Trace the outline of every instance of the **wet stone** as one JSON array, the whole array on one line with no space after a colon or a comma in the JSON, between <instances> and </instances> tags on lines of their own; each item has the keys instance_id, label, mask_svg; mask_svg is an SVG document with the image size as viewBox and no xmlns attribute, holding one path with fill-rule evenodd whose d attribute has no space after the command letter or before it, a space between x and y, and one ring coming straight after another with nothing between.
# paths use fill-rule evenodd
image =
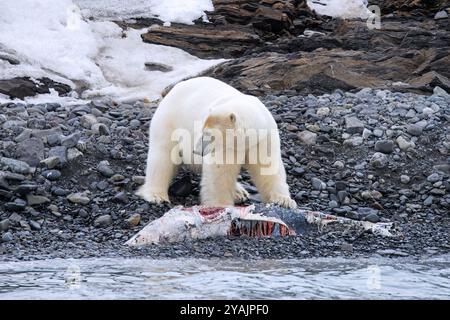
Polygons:
<instances>
[{"instance_id":1,"label":"wet stone","mask_svg":"<svg viewBox=\"0 0 450 320\"><path fill-rule=\"evenodd\" d=\"M33 220L31 220L30 219L29 224L32 230L41 230L41 225L37 222Z\"/></svg>"},{"instance_id":2,"label":"wet stone","mask_svg":"<svg viewBox=\"0 0 450 320\"><path fill-rule=\"evenodd\" d=\"M31 138L21 142L17 145L16 152L16 159L26 162L29 166L35 167L39 165L39 162L43 159L44 155L44 145L41 139L35 138Z\"/></svg>"},{"instance_id":3,"label":"wet stone","mask_svg":"<svg viewBox=\"0 0 450 320\"><path fill-rule=\"evenodd\" d=\"M108 177L108 178L113 176L114 174L114 172L110 166L108 161L104 160L105 161L102 161L97 165L97 169L103 176Z\"/></svg>"},{"instance_id":4,"label":"wet stone","mask_svg":"<svg viewBox=\"0 0 450 320\"><path fill-rule=\"evenodd\" d=\"M71 148L76 146L81 137L80 133L73 133L73 134L61 138L61 145L67 148Z\"/></svg>"},{"instance_id":5,"label":"wet stone","mask_svg":"<svg viewBox=\"0 0 450 320\"><path fill-rule=\"evenodd\" d=\"M47 179L51 181L55 181L59 179L61 177L61 173L59 170L53 169L51 170L46 170L42 171L41 175Z\"/></svg>"},{"instance_id":6,"label":"wet stone","mask_svg":"<svg viewBox=\"0 0 450 320\"><path fill-rule=\"evenodd\" d=\"M13 172L23 174L27 174L31 172L31 169L28 163L18 160L4 157L0 157L0 168L3 167Z\"/></svg>"},{"instance_id":7,"label":"wet stone","mask_svg":"<svg viewBox=\"0 0 450 320\"><path fill-rule=\"evenodd\" d=\"M351 134L362 133L364 129L364 123L357 118L355 117L346 117L345 120L346 131Z\"/></svg>"},{"instance_id":8,"label":"wet stone","mask_svg":"<svg viewBox=\"0 0 450 320\"><path fill-rule=\"evenodd\" d=\"M375 151L381 152L384 153L392 153L394 149L394 142L391 140L380 140L375 143Z\"/></svg>"},{"instance_id":9,"label":"wet stone","mask_svg":"<svg viewBox=\"0 0 450 320\"><path fill-rule=\"evenodd\" d=\"M69 195L68 194L67 198L69 201L76 204L80 204L85 205L89 203L91 199L84 194L82 193L73 193Z\"/></svg>"},{"instance_id":10,"label":"wet stone","mask_svg":"<svg viewBox=\"0 0 450 320\"><path fill-rule=\"evenodd\" d=\"M112 219L110 215L103 215L95 219L94 224L95 227L104 228L110 226L112 223Z\"/></svg>"},{"instance_id":11,"label":"wet stone","mask_svg":"<svg viewBox=\"0 0 450 320\"><path fill-rule=\"evenodd\" d=\"M133 227L137 227L135 226L139 225L141 219L141 215L139 214L134 214L127 218L126 220L126 224L127 226L132 228Z\"/></svg>"},{"instance_id":12,"label":"wet stone","mask_svg":"<svg viewBox=\"0 0 450 320\"><path fill-rule=\"evenodd\" d=\"M8 219L4 219L0 221L0 231L3 232L8 230L10 226L10 220Z\"/></svg>"},{"instance_id":13,"label":"wet stone","mask_svg":"<svg viewBox=\"0 0 450 320\"><path fill-rule=\"evenodd\" d=\"M51 200L48 198L44 196L34 195L27 195L26 200L27 198L27 204L30 206L41 205L47 203L49 203Z\"/></svg>"},{"instance_id":14,"label":"wet stone","mask_svg":"<svg viewBox=\"0 0 450 320\"><path fill-rule=\"evenodd\" d=\"M13 236L11 232L7 232L3 234L1 239L3 243L4 242L11 242L13 240Z\"/></svg>"}]
</instances>

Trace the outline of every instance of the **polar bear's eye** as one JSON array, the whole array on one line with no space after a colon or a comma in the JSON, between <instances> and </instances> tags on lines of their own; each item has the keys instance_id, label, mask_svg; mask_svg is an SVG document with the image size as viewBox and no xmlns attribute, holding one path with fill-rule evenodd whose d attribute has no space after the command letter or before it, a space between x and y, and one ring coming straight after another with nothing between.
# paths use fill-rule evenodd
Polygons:
<instances>
[{"instance_id":1,"label":"polar bear's eye","mask_svg":"<svg viewBox=\"0 0 450 320\"><path fill-rule=\"evenodd\" d=\"M231 113L229 116L230 119L232 123L235 123L236 121L236 117L234 113Z\"/></svg>"}]
</instances>

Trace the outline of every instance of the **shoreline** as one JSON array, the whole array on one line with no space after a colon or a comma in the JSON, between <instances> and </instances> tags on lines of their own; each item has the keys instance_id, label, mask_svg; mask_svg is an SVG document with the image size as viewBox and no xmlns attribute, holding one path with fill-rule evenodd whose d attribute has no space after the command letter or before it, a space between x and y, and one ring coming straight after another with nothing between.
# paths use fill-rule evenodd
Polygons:
<instances>
[{"instance_id":1,"label":"shoreline","mask_svg":"<svg viewBox=\"0 0 450 320\"><path fill-rule=\"evenodd\" d=\"M445 254L450 252L450 220L449 135L450 101L441 90L429 96L364 89L355 93L339 91L321 96L267 95L260 98L273 114L279 126L282 143L282 153L292 194L299 206L357 219L365 219L369 214L374 220L396 222L404 236L397 238L384 238L365 233L359 234L332 228L321 233L314 230L309 235L274 239L226 238L202 240L190 243L159 245L138 249L126 247L122 244L150 221L162 215L173 205L198 205L198 176L184 172L178 174L172 186L171 206L149 204L133 195L142 180L147 152L147 135L149 122L154 109L137 104L116 104L106 101L95 101L87 105L66 107L55 104L30 105L0 104L1 150L0 155L4 158L37 163L37 170L30 174L27 167L15 167L15 173L2 165L0 179L0 227L1 231L0 258L4 261L37 260L45 258L122 257L147 257L164 258L185 257L202 258L213 257L255 259L269 258L354 257L384 256L395 257ZM241 173L243 184L251 194L251 203L259 201L246 173Z\"/></svg>"}]
</instances>

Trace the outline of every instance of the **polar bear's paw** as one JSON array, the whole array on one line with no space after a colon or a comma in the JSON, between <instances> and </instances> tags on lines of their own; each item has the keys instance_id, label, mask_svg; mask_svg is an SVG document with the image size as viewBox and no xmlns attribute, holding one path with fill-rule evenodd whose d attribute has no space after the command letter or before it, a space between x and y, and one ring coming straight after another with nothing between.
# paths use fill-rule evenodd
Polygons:
<instances>
[{"instance_id":1,"label":"polar bear's paw","mask_svg":"<svg viewBox=\"0 0 450 320\"><path fill-rule=\"evenodd\" d=\"M288 196L276 193L272 193L270 197L269 202L279 205L286 208L292 209L296 209L297 207L297 205L295 201L293 200Z\"/></svg>"},{"instance_id":2,"label":"polar bear's paw","mask_svg":"<svg viewBox=\"0 0 450 320\"><path fill-rule=\"evenodd\" d=\"M166 202L170 203L170 201L168 195L161 192L155 192L145 186L145 185L140 187L136 193L136 195L149 202L158 204L161 203Z\"/></svg>"},{"instance_id":3,"label":"polar bear's paw","mask_svg":"<svg viewBox=\"0 0 450 320\"><path fill-rule=\"evenodd\" d=\"M236 187L235 191L234 200L236 203L240 203L244 202L249 198L249 194L245 189L240 183L236 183Z\"/></svg>"}]
</instances>

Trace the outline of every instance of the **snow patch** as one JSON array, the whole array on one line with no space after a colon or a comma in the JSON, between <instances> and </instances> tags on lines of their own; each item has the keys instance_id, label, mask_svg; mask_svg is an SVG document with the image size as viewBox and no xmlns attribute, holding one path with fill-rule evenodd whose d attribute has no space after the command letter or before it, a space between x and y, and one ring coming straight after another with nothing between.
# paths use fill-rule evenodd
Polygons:
<instances>
[{"instance_id":1,"label":"snow patch","mask_svg":"<svg viewBox=\"0 0 450 320\"><path fill-rule=\"evenodd\" d=\"M192 24L193 21L201 17L206 17L204 11L213 11L214 8L211 0L129 0L125 1L121 0L75 0L74 2L80 7L84 16L91 16L98 19L119 19L117 20L132 18L157 18L165 22L175 22L187 24Z\"/></svg>"},{"instance_id":2,"label":"snow patch","mask_svg":"<svg viewBox=\"0 0 450 320\"><path fill-rule=\"evenodd\" d=\"M115 23L108 21L88 21L83 18L83 11L70 0L16 0L14 1L0 1L0 54L5 53L20 61L19 66L0 59L0 79L25 76L36 78L46 77L69 85L80 93L81 98L88 99L98 96L108 95L119 101L144 99L153 100L158 99L164 88L185 78L194 76L223 61L223 59L209 60L200 59L176 48L143 43L140 35L148 30L136 30L132 29L124 31ZM184 0L181 6L179 1L127 1L127 6L123 5L123 1L113 0L101 0L97 1L77 0L86 10L89 3L96 14L109 10L120 18L120 14L136 16L138 11L146 12L144 4L151 5L148 14L157 15L163 20L169 22L189 22L203 15L203 10L212 9L210 1ZM154 63L167 65L171 69L167 72L147 70L145 64ZM38 101L58 99L56 93L36 97ZM69 100L78 98L73 96Z\"/></svg>"},{"instance_id":3,"label":"snow patch","mask_svg":"<svg viewBox=\"0 0 450 320\"><path fill-rule=\"evenodd\" d=\"M319 14L333 17L348 18L367 18L370 16L370 12L367 8L368 3L367 0L307 0L307 3L310 8L315 10Z\"/></svg>"}]
</instances>

